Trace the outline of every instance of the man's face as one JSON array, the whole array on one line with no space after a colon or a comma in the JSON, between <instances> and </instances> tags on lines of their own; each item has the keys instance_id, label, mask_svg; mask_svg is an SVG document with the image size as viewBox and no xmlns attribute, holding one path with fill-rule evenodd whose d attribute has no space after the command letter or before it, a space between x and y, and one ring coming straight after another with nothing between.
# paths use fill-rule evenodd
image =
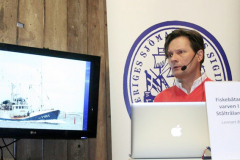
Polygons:
<instances>
[{"instance_id":1,"label":"man's face","mask_svg":"<svg viewBox=\"0 0 240 160\"><path fill-rule=\"evenodd\" d=\"M199 70L200 65L198 62L198 58L197 54L195 57L195 53L192 48L191 48L189 39L186 37L182 36L174 39L170 42L168 49L168 57L170 66L172 70L173 75L177 78L179 79L190 78L190 77L194 78L198 76L200 75L195 75L200 73L200 68ZM186 70L182 71L181 68L186 65L188 65L187 66ZM192 58L194 60L191 62Z\"/></svg>"}]
</instances>

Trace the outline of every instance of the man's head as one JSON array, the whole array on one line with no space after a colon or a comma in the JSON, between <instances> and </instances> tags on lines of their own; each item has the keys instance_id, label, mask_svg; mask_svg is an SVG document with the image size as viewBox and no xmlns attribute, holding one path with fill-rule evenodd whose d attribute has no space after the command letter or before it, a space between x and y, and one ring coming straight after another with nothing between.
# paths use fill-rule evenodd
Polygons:
<instances>
[{"instance_id":1,"label":"man's head","mask_svg":"<svg viewBox=\"0 0 240 160\"><path fill-rule=\"evenodd\" d=\"M203 38L201 34L194 30L180 29L176 29L166 37L165 43L164 47L165 53L166 58L168 58L168 50L169 44L170 44L173 39L174 41L174 39L182 36L188 38L189 42L190 40L190 45L193 50L195 53L195 54L200 50L202 50L203 52L203 58L201 62L201 65L204 61L204 46Z\"/></svg>"},{"instance_id":2,"label":"man's head","mask_svg":"<svg viewBox=\"0 0 240 160\"><path fill-rule=\"evenodd\" d=\"M176 29L178 30L175 30L166 37L165 45L164 46L166 58L169 60L169 64L172 70L173 75L177 78L182 80L187 79L192 79L194 80L200 76L201 76L201 66L204 60L204 46L203 37L197 32L193 30L180 29Z\"/></svg>"}]
</instances>

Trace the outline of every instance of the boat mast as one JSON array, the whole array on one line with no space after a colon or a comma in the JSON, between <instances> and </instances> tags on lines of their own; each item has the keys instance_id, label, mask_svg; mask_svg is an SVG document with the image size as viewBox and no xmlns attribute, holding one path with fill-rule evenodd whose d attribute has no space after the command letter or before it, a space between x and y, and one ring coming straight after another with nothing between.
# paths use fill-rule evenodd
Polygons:
<instances>
[{"instance_id":1,"label":"boat mast","mask_svg":"<svg viewBox=\"0 0 240 160\"><path fill-rule=\"evenodd\" d=\"M41 88L40 86L41 93L40 102L41 100L40 109L42 112L43 102L43 94L42 89L43 91L42 80L42 67L41 65L41 70L40 72L37 68L37 70L40 74L40 84Z\"/></svg>"},{"instance_id":2,"label":"boat mast","mask_svg":"<svg viewBox=\"0 0 240 160\"><path fill-rule=\"evenodd\" d=\"M42 100L43 102L43 96L42 93L43 95L42 91L43 89L42 82L42 65L41 68L41 109L42 111L43 104Z\"/></svg>"},{"instance_id":3,"label":"boat mast","mask_svg":"<svg viewBox=\"0 0 240 160\"><path fill-rule=\"evenodd\" d=\"M11 83L11 100L13 103L14 99L14 95L13 91L14 89L14 85L15 84Z\"/></svg>"}]
</instances>

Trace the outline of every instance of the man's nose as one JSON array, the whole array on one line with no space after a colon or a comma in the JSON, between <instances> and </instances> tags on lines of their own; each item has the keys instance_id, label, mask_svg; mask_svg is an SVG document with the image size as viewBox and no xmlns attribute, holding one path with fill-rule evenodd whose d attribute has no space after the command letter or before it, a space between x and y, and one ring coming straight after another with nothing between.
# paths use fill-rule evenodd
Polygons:
<instances>
[{"instance_id":1,"label":"man's nose","mask_svg":"<svg viewBox=\"0 0 240 160\"><path fill-rule=\"evenodd\" d=\"M173 53L170 59L171 62L177 61L178 57L177 54Z\"/></svg>"}]
</instances>

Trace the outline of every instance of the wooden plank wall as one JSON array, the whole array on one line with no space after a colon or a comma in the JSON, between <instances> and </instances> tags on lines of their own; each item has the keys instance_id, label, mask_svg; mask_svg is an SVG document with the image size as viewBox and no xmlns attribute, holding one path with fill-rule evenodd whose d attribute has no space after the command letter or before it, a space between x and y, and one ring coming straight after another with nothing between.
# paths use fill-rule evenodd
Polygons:
<instances>
[{"instance_id":1,"label":"wooden plank wall","mask_svg":"<svg viewBox=\"0 0 240 160\"><path fill-rule=\"evenodd\" d=\"M15 153L17 160L111 160L111 141L110 110L109 76L107 35L106 4L106 0L0 0L0 42L40 48L47 48L56 50L67 51L86 54L97 55L101 56L100 86L99 97L99 110L98 115L97 138L93 138L82 140L68 140L22 139L17 142L15 148L13 145L9 146L10 151ZM12 156L4 148L4 160L13 160ZM24 24L23 28L17 26L17 22ZM6 143L10 142L14 139L5 139ZM1 147L3 144L1 141L0 143Z\"/></svg>"}]
</instances>

